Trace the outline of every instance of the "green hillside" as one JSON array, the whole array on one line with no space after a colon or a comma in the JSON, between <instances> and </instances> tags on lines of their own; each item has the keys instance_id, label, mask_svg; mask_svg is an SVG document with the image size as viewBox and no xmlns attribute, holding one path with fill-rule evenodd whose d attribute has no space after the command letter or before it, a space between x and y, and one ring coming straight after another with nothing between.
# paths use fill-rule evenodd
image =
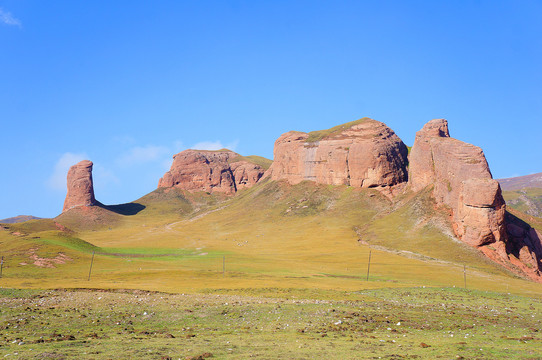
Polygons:
<instances>
[{"instance_id":1,"label":"green hillside","mask_svg":"<svg viewBox=\"0 0 542 360\"><path fill-rule=\"evenodd\" d=\"M86 207L68 211L54 220L35 220L20 224L6 225L0 233L0 243L5 259L2 282L6 287L51 288L82 288L141 289L171 292L202 292L249 293L258 289L298 289L302 291L343 291L392 287L430 286L463 287L466 279L468 288L511 292L533 296L542 294L542 286L519 278L487 260L474 249L454 240L446 215L433 210L432 198L427 194L415 197L407 193L393 203L376 190L316 184L308 181L293 186L283 182L265 181L231 198L203 193L187 193L174 189L159 189L129 204L99 207ZM94 258L90 282L88 278L93 252ZM371 257L369 276L367 281L369 253Z\"/></svg>"},{"instance_id":2,"label":"green hillside","mask_svg":"<svg viewBox=\"0 0 542 360\"><path fill-rule=\"evenodd\" d=\"M507 206L513 208L529 215L538 217L542 217L542 188L524 188L526 189L516 190L503 191L503 196L505 199Z\"/></svg>"}]
</instances>

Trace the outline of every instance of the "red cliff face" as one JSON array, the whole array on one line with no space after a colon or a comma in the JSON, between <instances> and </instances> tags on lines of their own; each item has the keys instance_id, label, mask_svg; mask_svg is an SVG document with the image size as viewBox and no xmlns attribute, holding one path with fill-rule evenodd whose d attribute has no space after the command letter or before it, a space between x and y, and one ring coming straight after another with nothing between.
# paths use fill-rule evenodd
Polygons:
<instances>
[{"instance_id":1,"label":"red cliff face","mask_svg":"<svg viewBox=\"0 0 542 360\"><path fill-rule=\"evenodd\" d=\"M304 180L309 180L324 184L345 185L367 188L379 188L392 186L407 181L407 148L395 133L383 123L367 118L323 131L309 133L295 132L284 133L275 143L274 152L274 161L266 176L270 176L274 180L285 180L292 184L296 184Z\"/></svg>"},{"instance_id":2,"label":"red cliff face","mask_svg":"<svg viewBox=\"0 0 542 360\"><path fill-rule=\"evenodd\" d=\"M93 163L88 160L83 160L69 169L67 177L67 195L64 203L63 212L77 206L90 206L96 204L93 187L92 172Z\"/></svg>"},{"instance_id":3,"label":"red cliff face","mask_svg":"<svg viewBox=\"0 0 542 360\"><path fill-rule=\"evenodd\" d=\"M461 239L470 245L478 246L488 244L497 241L503 241L506 239L505 226L505 204L499 184L496 180L485 178L473 178L462 181L460 189L457 208L454 212L454 230Z\"/></svg>"},{"instance_id":4,"label":"red cliff face","mask_svg":"<svg viewBox=\"0 0 542 360\"><path fill-rule=\"evenodd\" d=\"M264 170L261 166L247 161L237 153L228 150L214 151L186 150L175 155L171 168L159 181L158 187L174 187L189 191L202 191L212 193L214 192L228 194L234 194L237 190L254 185L264 175Z\"/></svg>"},{"instance_id":5,"label":"red cliff face","mask_svg":"<svg viewBox=\"0 0 542 360\"><path fill-rule=\"evenodd\" d=\"M511 221L519 222L512 214L507 221L506 207L499 183L493 179L483 152L480 148L449 137L447 121L443 119L429 121L416 135L415 142L410 154L409 183L411 190L418 191L429 185L434 186L433 194L438 204L449 208L452 215L452 223L455 233L463 242L479 248L484 254L513 271L519 269L526 275L540 282L540 270L542 266L542 247L539 234L533 229L527 228L523 229Z\"/></svg>"},{"instance_id":6,"label":"red cliff face","mask_svg":"<svg viewBox=\"0 0 542 360\"><path fill-rule=\"evenodd\" d=\"M409 184L413 190L417 191L429 185L434 185L433 194L438 204L447 206L451 209L453 216L453 223L456 234L465 242L474 246L478 246L505 239L504 217L505 211L505 205L498 182L493 179L483 152L479 147L451 138L448 131L448 122L443 119L437 119L429 122L416 134L415 142L410 154L409 177Z\"/></svg>"}]
</instances>

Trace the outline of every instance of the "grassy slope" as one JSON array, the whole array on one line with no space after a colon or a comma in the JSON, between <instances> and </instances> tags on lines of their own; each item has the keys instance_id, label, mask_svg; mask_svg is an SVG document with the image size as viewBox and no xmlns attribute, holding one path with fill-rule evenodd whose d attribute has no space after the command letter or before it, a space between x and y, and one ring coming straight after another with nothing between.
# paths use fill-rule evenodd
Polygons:
<instances>
[{"instance_id":1,"label":"grassy slope","mask_svg":"<svg viewBox=\"0 0 542 360\"><path fill-rule=\"evenodd\" d=\"M351 291L355 289L426 285L431 286L463 286L463 264L467 266L468 286L479 289L505 291L540 296L541 286L514 277L487 261L474 250L454 241L441 230L446 228L446 218L442 215L433 216L422 211L430 205L427 197L412 199L407 194L396 208L391 209L389 201L375 190L362 190L341 186L318 185L307 181L295 186L274 182L264 182L229 199L202 194L186 194L175 191L158 190L136 201L139 206L128 205L99 209L100 214L78 228L77 233L61 232L50 219L24 223L0 232L0 244L7 257L1 286L52 288L61 287L134 288L172 292L235 291L270 288L317 289L321 291ZM37 253L44 257L54 257L61 251L73 260L49 269L19 263L28 261L30 248L38 248ZM56 219L67 226L75 224L77 213ZM96 251L91 282L87 280L92 251ZM365 281L369 251L372 257L370 282ZM26 236L11 235L18 229L22 230L34 223ZM226 275L222 274L225 259Z\"/></svg>"},{"instance_id":2,"label":"grassy slope","mask_svg":"<svg viewBox=\"0 0 542 360\"><path fill-rule=\"evenodd\" d=\"M340 133L347 129L351 128L353 126L372 120L372 119L365 117L360 119L339 125L325 130L313 131L308 134L307 142L316 142Z\"/></svg>"},{"instance_id":3,"label":"grassy slope","mask_svg":"<svg viewBox=\"0 0 542 360\"><path fill-rule=\"evenodd\" d=\"M508 206L515 209L528 214L535 216L542 217L542 188L528 188L526 189L510 191L503 191L503 196Z\"/></svg>"},{"instance_id":4,"label":"grassy slope","mask_svg":"<svg viewBox=\"0 0 542 360\"><path fill-rule=\"evenodd\" d=\"M260 166L265 170L269 169L273 161L269 159L259 156L254 155L246 156L245 156L240 155L228 161L231 163L239 161L246 161Z\"/></svg>"}]
</instances>

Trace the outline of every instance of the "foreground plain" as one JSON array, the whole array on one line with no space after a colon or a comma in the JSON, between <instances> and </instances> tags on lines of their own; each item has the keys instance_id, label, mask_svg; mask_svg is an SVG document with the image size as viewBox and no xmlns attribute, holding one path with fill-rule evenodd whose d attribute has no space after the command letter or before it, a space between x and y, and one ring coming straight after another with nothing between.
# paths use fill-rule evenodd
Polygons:
<instances>
[{"instance_id":1,"label":"foreground plain","mask_svg":"<svg viewBox=\"0 0 542 360\"><path fill-rule=\"evenodd\" d=\"M74 358L97 359L126 358L153 359L200 359L207 358L230 359L381 359L539 359L542 342L542 300L527 297L453 288L418 288L368 290L351 292L319 291L304 289L262 289L226 295L217 290L201 294L169 294L134 290L126 291L66 290L0 290L0 355L5 358L32 359L61 359Z\"/></svg>"}]
</instances>

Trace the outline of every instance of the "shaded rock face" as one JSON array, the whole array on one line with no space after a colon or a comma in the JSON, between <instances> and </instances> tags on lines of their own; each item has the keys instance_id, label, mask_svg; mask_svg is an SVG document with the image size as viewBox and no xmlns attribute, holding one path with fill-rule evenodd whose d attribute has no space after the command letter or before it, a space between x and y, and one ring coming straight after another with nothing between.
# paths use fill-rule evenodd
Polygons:
<instances>
[{"instance_id":1,"label":"shaded rock face","mask_svg":"<svg viewBox=\"0 0 542 360\"><path fill-rule=\"evenodd\" d=\"M266 176L270 176L272 180L286 180L293 185L305 180L309 180L324 184L345 185L367 188L392 186L407 181L407 148L395 133L383 123L370 119L361 119L350 126L331 133L316 140L311 139L313 133L291 132L285 133L275 142L274 153L274 161Z\"/></svg>"},{"instance_id":2,"label":"shaded rock face","mask_svg":"<svg viewBox=\"0 0 542 360\"><path fill-rule=\"evenodd\" d=\"M542 232L538 231L522 220L511 213L507 211L506 218L507 242L497 242L495 247L500 258L499 260L503 260L509 262L517 268L521 269L525 274L535 281L539 281L542 274ZM505 262L503 265L507 265Z\"/></svg>"},{"instance_id":3,"label":"shaded rock face","mask_svg":"<svg viewBox=\"0 0 542 360\"><path fill-rule=\"evenodd\" d=\"M429 185L434 185L433 194L438 204L448 206L451 210L454 229L457 235L465 242L473 246L479 246L505 239L504 215L505 211L505 205L498 182L493 179L483 152L479 147L451 138L449 134L447 121L443 119L437 119L429 122L416 134L415 142L410 154L409 184L413 190L417 191Z\"/></svg>"},{"instance_id":4,"label":"shaded rock face","mask_svg":"<svg viewBox=\"0 0 542 360\"><path fill-rule=\"evenodd\" d=\"M72 208L79 206L88 206L95 205L96 203L93 186L92 171L93 163L88 160L83 160L69 169L67 176L67 193L64 204L63 212Z\"/></svg>"},{"instance_id":5,"label":"shaded rock face","mask_svg":"<svg viewBox=\"0 0 542 360\"><path fill-rule=\"evenodd\" d=\"M158 188L163 188L174 187L193 192L200 191L221 193L228 194L234 194L237 190L249 187L257 183L264 174L264 169L260 166L244 160L239 154L229 150L217 151L186 150L175 155L171 168L159 181Z\"/></svg>"}]
</instances>

